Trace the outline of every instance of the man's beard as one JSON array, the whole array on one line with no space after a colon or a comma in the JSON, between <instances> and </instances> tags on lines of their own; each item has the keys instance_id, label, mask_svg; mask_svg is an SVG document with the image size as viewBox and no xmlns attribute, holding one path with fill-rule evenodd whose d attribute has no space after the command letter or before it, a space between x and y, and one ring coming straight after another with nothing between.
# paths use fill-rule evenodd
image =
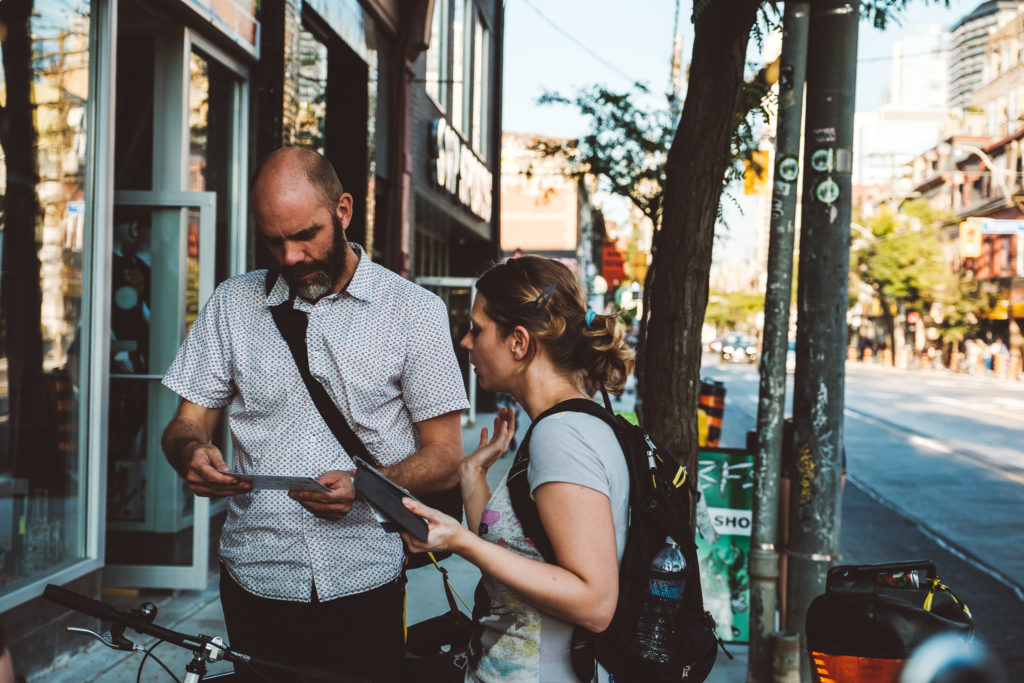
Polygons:
<instances>
[{"instance_id":1,"label":"man's beard","mask_svg":"<svg viewBox=\"0 0 1024 683\"><path fill-rule=\"evenodd\" d=\"M347 252L350 246L345 238L344 229L338 217L333 215L334 238L330 249L324 259L282 268L282 274L295 294L311 303L315 303L331 291L344 271ZM309 278L299 279L306 274L313 274Z\"/></svg>"}]
</instances>

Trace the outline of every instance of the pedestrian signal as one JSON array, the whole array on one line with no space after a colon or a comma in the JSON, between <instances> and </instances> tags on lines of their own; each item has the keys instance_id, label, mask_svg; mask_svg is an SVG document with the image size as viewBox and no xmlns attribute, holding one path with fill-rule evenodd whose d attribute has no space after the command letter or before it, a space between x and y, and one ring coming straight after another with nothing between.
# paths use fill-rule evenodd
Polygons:
<instances>
[{"instance_id":1,"label":"pedestrian signal","mask_svg":"<svg viewBox=\"0 0 1024 683\"><path fill-rule=\"evenodd\" d=\"M961 258L976 258L981 257L982 227L979 221L961 221L959 231L959 252Z\"/></svg>"}]
</instances>

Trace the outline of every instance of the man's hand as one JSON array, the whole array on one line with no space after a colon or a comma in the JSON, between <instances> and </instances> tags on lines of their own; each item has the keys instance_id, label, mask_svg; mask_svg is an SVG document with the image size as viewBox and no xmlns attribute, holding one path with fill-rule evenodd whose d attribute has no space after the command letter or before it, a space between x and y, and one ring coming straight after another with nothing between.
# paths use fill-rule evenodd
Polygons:
<instances>
[{"instance_id":1,"label":"man's hand","mask_svg":"<svg viewBox=\"0 0 1024 683\"><path fill-rule=\"evenodd\" d=\"M341 520L350 510L356 494L352 478L354 473L334 470L326 472L315 480L329 488L330 492L299 490L292 490L288 492L288 496L300 503L306 509L315 515L324 519L333 520Z\"/></svg>"},{"instance_id":2,"label":"man's hand","mask_svg":"<svg viewBox=\"0 0 1024 683\"><path fill-rule=\"evenodd\" d=\"M231 474L220 450L214 445L194 442L185 447L182 452L185 465L184 477L191 491L197 495L209 497L219 497L233 495L250 491L251 483L239 480Z\"/></svg>"}]
</instances>

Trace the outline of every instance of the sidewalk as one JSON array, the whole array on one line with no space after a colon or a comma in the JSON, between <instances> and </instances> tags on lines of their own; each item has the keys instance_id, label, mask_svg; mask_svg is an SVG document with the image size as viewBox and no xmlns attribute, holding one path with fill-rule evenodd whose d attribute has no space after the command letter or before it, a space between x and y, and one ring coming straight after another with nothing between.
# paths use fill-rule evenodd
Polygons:
<instances>
[{"instance_id":1,"label":"sidewalk","mask_svg":"<svg viewBox=\"0 0 1024 683\"><path fill-rule=\"evenodd\" d=\"M188 634L220 635L226 639L226 631L219 601L216 576L212 574L209 586L203 591L139 591L137 595L107 596L102 599L122 609L130 609L148 600L159 608L156 624ZM142 654L117 652L106 648L85 636L81 636L82 647L73 656L61 658L51 668L28 679L28 683L131 683L135 681ZM440 574L429 566L409 572L407 591L407 621L411 624L439 614L449 609L442 589ZM726 644L735 659L731 660L720 651L714 670L707 680L712 683L735 683L744 681L747 663L747 646ZM458 593L472 608L473 592L480 575L475 566L454 555L443 562ZM162 644L154 652L180 679L192 654L170 644ZM467 449L478 443L480 428L490 426L495 414L480 413L475 427L463 427L463 439ZM141 680L146 683L165 683L171 679L155 661L146 661ZM509 453L487 474L492 487L497 485L513 459ZM154 640L129 631L126 636L148 648ZM209 666L208 674L230 671L232 665L222 662ZM80 623L83 627L96 628L93 620L83 617ZM526 431L526 425L518 425L517 435L520 440Z\"/></svg>"},{"instance_id":2,"label":"sidewalk","mask_svg":"<svg viewBox=\"0 0 1024 683\"><path fill-rule=\"evenodd\" d=\"M930 365L922 368L918 362L910 362L904 365L898 364L888 365L879 357L866 360L849 359L845 361L847 370L854 368L869 371L886 373L895 372L917 375L922 374L931 374L939 376L948 376L969 379L990 380L1011 385L1024 381L1024 372L1016 379L1009 377L1009 369L1000 375L990 368L979 373L971 371L957 371L945 366L937 367Z\"/></svg>"}]
</instances>

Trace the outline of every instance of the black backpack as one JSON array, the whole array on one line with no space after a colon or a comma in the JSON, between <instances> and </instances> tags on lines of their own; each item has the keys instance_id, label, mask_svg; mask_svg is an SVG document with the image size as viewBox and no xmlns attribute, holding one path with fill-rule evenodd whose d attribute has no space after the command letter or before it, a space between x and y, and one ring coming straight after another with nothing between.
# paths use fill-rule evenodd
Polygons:
<instances>
[{"instance_id":1,"label":"black backpack","mask_svg":"<svg viewBox=\"0 0 1024 683\"><path fill-rule=\"evenodd\" d=\"M547 562L555 563L554 552L541 523L535 502L531 499L527 475L530 439L535 425L549 415L568 411L581 412L600 418L612 427L626 458L630 478L628 530L619 575L619 598L611 625L603 633L593 633L580 626L575 626L572 643L572 663L575 674L582 681L593 680L595 658L613 675L617 683L664 681L703 681L712 669L720 643L711 614L704 609L696 545L691 527L691 503L699 495L694 479L642 428L613 413L607 393L603 391L605 406L586 399L573 399L559 403L541 414L532 423L516 455L507 477L511 503L524 531ZM667 535L678 543L687 562L685 586L677 626L673 661L662 664L643 659L634 642L643 599L648 589L648 570L655 554L663 547Z\"/></svg>"}]
</instances>

